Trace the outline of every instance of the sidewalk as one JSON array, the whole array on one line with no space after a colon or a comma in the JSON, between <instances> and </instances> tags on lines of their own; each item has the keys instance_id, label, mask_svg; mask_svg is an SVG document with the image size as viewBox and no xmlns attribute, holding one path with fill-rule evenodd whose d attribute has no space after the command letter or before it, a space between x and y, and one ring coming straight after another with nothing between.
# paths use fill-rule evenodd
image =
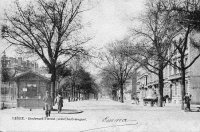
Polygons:
<instances>
[{"instance_id":1,"label":"sidewalk","mask_svg":"<svg viewBox=\"0 0 200 132\"><path fill-rule=\"evenodd\" d=\"M136 104L134 100L126 100L125 99L124 104L129 105L134 105L140 107L148 107L146 108L151 107L150 104L147 104L147 106L144 106L143 102L139 102L139 104ZM173 103L167 103L162 107L158 107L159 108L164 108L168 109L171 108L176 108L177 110L181 110L181 104ZM191 104L190 107L191 107L191 111L194 112L200 112L200 105L196 104ZM157 107L157 106L158 105L154 105L153 107ZM184 104L184 107L186 107L186 104Z\"/></svg>"},{"instance_id":2,"label":"sidewalk","mask_svg":"<svg viewBox=\"0 0 200 132\"><path fill-rule=\"evenodd\" d=\"M56 111L52 111L51 117L47 118L45 116L44 110L40 109L32 109L32 112L28 109L20 108L6 109L0 111L0 131L36 131L58 131L77 132L91 130L90 132L104 131L107 132L133 132L131 131L138 132L158 132L162 131L167 132L179 132L183 131L185 132L190 131L199 132L200 128L199 121L200 123L200 113L195 111L193 112L185 112L181 109L180 105L174 104L168 104L164 107L152 107L149 105L146 106L133 104L127 102L123 103L107 99L101 99L97 100L86 100L82 101L70 102L64 100L64 109L60 114ZM82 110L82 113L76 113L72 114L66 112L75 110ZM137 122L137 124L131 126L130 124ZM119 122L124 120L126 122Z\"/></svg>"}]
</instances>

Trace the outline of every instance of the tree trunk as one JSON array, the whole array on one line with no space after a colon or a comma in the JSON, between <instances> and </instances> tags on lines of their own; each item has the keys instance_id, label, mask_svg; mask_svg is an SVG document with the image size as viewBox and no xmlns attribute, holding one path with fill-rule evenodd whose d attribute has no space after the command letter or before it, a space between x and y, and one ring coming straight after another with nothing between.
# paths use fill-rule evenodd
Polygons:
<instances>
[{"instance_id":1,"label":"tree trunk","mask_svg":"<svg viewBox=\"0 0 200 132\"><path fill-rule=\"evenodd\" d=\"M74 91L74 96L75 94L74 99L76 102L77 96L77 86L75 84Z\"/></svg>"},{"instance_id":2,"label":"tree trunk","mask_svg":"<svg viewBox=\"0 0 200 132\"><path fill-rule=\"evenodd\" d=\"M51 72L52 73L51 78L51 94L53 101L53 105L54 103L55 95L56 81L56 70L54 67Z\"/></svg>"},{"instance_id":3,"label":"tree trunk","mask_svg":"<svg viewBox=\"0 0 200 132\"><path fill-rule=\"evenodd\" d=\"M79 92L79 96L78 94L79 98L78 96L79 100L80 100L80 86L78 86Z\"/></svg>"},{"instance_id":4,"label":"tree trunk","mask_svg":"<svg viewBox=\"0 0 200 132\"><path fill-rule=\"evenodd\" d=\"M170 104L172 100L172 83L170 86Z\"/></svg>"},{"instance_id":5,"label":"tree trunk","mask_svg":"<svg viewBox=\"0 0 200 132\"><path fill-rule=\"evenodd\" d=\"M75 101L76 94L75 91L76 93L75 88L76 90L75 86L76 88L75 83L74 81L72 84L72 100Z\"/></svg>"},{"instance_id":6,"label":"tree trunk","mask_svg":"<svg viewBox=\"0 0 200 132\"><path fill-rule=\"evenodd\" d=\"M185 68L182 68L181 71L181 95L182 99L181 104L181 109L184 110L184 97L186 92L185 91Z\"/></svg>"},{"instance_id":7,"label":"tree trunk","mask_svg":"<svg viewBox=\"0 0 200 132\"><path fill-rule=\"evenodd\" d=\"M162 102L163 94L164 81L163 78L163 71L161 68L159 71L159 76L158 74L159 80L159 85L158 83L159 92L158 101L158 105L159 107L163 107L163 100Z\"/></svg>"},{"instance_id":8,"label":"tree trunk","mask_svg":"<svg viewBox=\"0 0 200 132\"><path fill-rule=\"evenodd\" d=\"M121 83L120 86L120 102L123 103L124 103L123 90L123 83Z\"/></svg>"},{"instance_id":9,"label":"tree trunk","mask_svg":"<svg viewBox=\"0 0 200 132\"><path fill-rule=\"evenodd\" d=\"M75 83L73 86L73 94L72 92L73 96L73 101L75 101Z\"/></svg>"},{"instance_id":10,"label":"tree trunk","mask_svg":"<svg viewBox=\"0 0 200 132\"><path fill-rule=\"evenodd\" d=\"M87 94L87 100L91 99L90 98L88 91Z\"/></svg>"},{"instance_id":11,"label":"tree trunk","mask_svg":"<svg viewBox=\"0 0 200 132\"><path fill-rule=\"evenodd\" d=\"M73 101L73 89L74 91L73 87L74 87L72 83L71 90L71 101Z\"/></svg>"},{"instance_id":12,"label":"tree trunk","mask_svg":"<svg viewBox=\"0 0 200 132\"><path fill-rule=\"evenodd\" d=\"M74 84L74 92L73 90L74 99L73 99L75 102L76 94L76 86Z\"/></svg>"}]
</instances>

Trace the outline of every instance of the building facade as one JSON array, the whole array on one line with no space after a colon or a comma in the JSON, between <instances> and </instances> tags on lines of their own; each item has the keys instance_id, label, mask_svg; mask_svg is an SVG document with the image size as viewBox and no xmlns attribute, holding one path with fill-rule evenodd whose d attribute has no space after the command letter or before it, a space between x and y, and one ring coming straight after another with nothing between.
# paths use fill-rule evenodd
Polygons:
<instances>
[{"instance_id":1,"label":"building facade","mask_svg":"<svg viewBox=\"0 0 200 132\"><path fill-rule=\"evenodd\" d=\"M16 83L12 80L12 78L21 73L32 70L33 71L38 71L39 67L37 63L36 62L32 62L29 60L25 60L21 57L16 58L12 57L7 57L5 51L3 55L1 58L1 81L4 81L2 82L1 83L0 91L1 95L1 108L4 107L8 108L9 107L16 107L16 101L18 97L17 96L17 87Z\"/></svg>"},{"instance_id":2,"label":"building facade","mask_svg":"<svg viewBox=\"0 0 200 132\"><path fill-rule=\"evenodd\" d=\"M132 78L128 79L124 85L123 93L124 101L131 101L133 98L137 93L137 78L136 74L133 74ZM117 89L116 94L117 100L120 100L120 88L118 88L118 91Z\"/></svg>"},{"instance_id":3,"label":"building facade","mask_svg":"<svg viewBox=\"0 0 200 132\"><path fill-rule=\"evenodd\" d=\"M172 99L172 103L181 103L181 73L178 68L175 67L171 65L167 65L164 70L163 72L164 78L164 83L163 96L167 95ZM200 65L200 58L198 58L193 64L193 65L186 70L186 82L185 80L186 88L186 93L190 93L192 96L192 103L199 104L200 104L200 70L198 70ZM146 97L148 92L150 89L158 93L158 76L153 73L148 72L146 69L140 68L136 71L138 72L137 87L138 92L142 98ZM196 57L199 51L194 48L191 44L188 44L188 47L185 53L185 62L186 66ZM176 53L175 53L172 59L172 64L176 65L180 65L180 54Z\"/></svg>"},{"instance_id":4,"label":"building facade","mask_svg":"<svg viewBox=\"0 0 200 132\"><path fill-rule=\"evenodd\" d=\"M39 70L39 66L38 63L30 61L31 60L25 60L21 57L16 58L12 57L7 57L5 51L4 54L1 59L2 65L2 66L6 68L13 74L23 72L30 70L34 71L38 71Z\"/></svg>"}]
</instances>

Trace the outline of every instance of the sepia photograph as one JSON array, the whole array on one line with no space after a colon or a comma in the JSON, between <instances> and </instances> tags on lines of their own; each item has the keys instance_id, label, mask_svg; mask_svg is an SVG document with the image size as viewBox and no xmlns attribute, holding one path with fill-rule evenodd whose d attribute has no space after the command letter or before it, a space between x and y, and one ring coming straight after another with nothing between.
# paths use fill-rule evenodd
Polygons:
<instances>
[{"instance_id":1,"label":"sepia photograph","mask_svg":"<svg viewBox=\"0 0 200 132\"><path fill-rule=\"evenodd\" d=\"M200 0L0 0L0 132L200 132Z\"/></svg>"}]
</instances>

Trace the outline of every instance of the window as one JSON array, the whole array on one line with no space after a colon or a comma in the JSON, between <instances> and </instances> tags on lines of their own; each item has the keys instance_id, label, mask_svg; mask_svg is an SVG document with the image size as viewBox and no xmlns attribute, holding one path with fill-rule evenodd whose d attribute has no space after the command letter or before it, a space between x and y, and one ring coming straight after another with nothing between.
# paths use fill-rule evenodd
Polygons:
<instances>
[{"instance_id":1,"label":"window","mask_svg":"<svg viewBox=\"0 0 200 132\"><path fill-rule=\"evenodd\" d=\"M35 98L37 95L37 85L34 83L27 83L27 89L26 96L30 98Z\"/></svg>"},{"instance_id":2,"label":"window","mask_svg":"<svg viewBox=\"0 0 200 132\"><path fill-rule=\"evenodd\" d=\"M2 95L6 95L9 94L9 87L1 87L1 93Z\"/></svg>"},{"instance_id":3,"label":"window","mask_svg":"<svg viewBox=\"0 0 200 132\"><path fill-rule=\"evenodd\" d=\"M188 81L185 81L185 92L188 93L189 92L188 87Z\"/></svg>"},{"instance_id":4,"label":"window","mask_svg":"<svg viewBox=\"0 0 200 132\"><path fill-rule=\"evenodd\" d=\"M177 83L175 83L175 94L176 96L178 91L177 87Z\"/></svg>"},{"instance_id":5,"label":"window","mask_svg":"<svg viewBox=\"0 0 200 132\"><path fill-rule=\"evenodd\" d=\"M164 78L167 77L167 68L165 66L164 71Z\"/></svg>"},{"instance_id":6,"label":"window","mask_svg":"<svg viewBox=\"0 0 200 132\"><path fill-rule=\"evenodd\" d=\"M176 68L177 64L176 61L175 63L174 61L174 74L177 74L177 66Z\"/></svg>"},{"instance_id":7,"label":"window","mask_svg":"<svg viewBox=\"0 0 200 132\"><path fill-rule=\"evenodd\" d=\"M171 76L172 74L172 67L173 66L169 65L169 72Z\"/></svg>"}]
</instances>

